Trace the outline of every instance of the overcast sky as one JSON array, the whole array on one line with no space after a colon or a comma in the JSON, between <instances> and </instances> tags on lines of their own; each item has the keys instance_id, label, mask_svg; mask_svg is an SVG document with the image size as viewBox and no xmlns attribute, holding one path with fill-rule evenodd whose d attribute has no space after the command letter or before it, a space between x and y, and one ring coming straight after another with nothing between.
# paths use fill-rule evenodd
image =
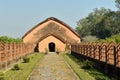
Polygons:
<instances>
[{"instance_id":1,"label":"overcast sky","mask_svg":"<svg viewBox=\"0 0 120 80\"><path fill-rule=\"evenodd\" d=\"M78 20L79 20L85 17L96 8L100 8L103 7L108 8L114 11L118 9L115 6L115 1L113 0L0 0L0 36L2 36L4 35L16 38L18 37L20 38L30 29L42 21L49 17L55 17L71 26L73 28L75 28Z\"/></svg>"}]
</instances>

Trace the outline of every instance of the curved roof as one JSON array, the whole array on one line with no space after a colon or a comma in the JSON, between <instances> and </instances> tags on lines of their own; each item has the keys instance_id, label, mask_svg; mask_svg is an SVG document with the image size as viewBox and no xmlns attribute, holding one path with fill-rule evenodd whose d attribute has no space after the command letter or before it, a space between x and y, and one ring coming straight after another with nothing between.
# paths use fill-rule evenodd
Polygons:
<instances>
[{"instance_id":1,"label":"curved roof","mask_svg":"<svg viewBox=\"0 0 120 80\"><path fill-rule=\"evenodd\" d=\"M80 38L79 34L78 34L68 25L61 21L56 18L52 17L50 17L48 18L35 26L26 33L25 34L22 38L22 39L28 35L29 33L40 25L50 20L56 21L57 22L65 26L77 36Z\"/></svg>"}]
</instances>

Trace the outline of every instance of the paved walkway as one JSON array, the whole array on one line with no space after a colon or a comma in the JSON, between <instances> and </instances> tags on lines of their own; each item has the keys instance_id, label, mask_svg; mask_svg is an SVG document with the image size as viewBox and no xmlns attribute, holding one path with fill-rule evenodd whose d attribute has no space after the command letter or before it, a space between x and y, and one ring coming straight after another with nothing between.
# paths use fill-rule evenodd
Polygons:
<instances>
[{"instance_id":1,"label":"paved walkway","mask_svg":"<svg viewBox=\"0 0 120 80\"><path fill-rule=\"evenodd\" d=\"M33 71L31 75L28 80L79 80L68 66L64 60L64 58L60 55L58 55L54 53L50 53L46 55L45 55L43 59L41 60L39 64Z\"/></svg>"}]
</instances>

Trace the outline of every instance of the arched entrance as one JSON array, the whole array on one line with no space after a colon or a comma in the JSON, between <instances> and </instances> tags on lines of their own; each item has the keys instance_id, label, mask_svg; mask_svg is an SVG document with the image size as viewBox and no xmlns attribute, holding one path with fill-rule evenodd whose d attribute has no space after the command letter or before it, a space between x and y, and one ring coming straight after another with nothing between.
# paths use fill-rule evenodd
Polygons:
<instances>
[{"instance_id":1,"label":"arched entrance","mask_svg":"<svg viewBox=\"0 0 120 80\"><path fill-rule=\"evenodd\" d=\"M51 42L51 44L50 42L48 46L49 48L50 53L51 52L55 52L55 43Z\"/></svg>"},{"instance_id":2,"label":"arched entrance","mask_svg":"<svg viewBox=\"0 0 120 80\"><path fill-rule=\"evenodd\" d=\"M37 43L34 49L34 52L39 52L39 48L38 50L39 46L38 43Z\"/></svg>"}]
</instances>

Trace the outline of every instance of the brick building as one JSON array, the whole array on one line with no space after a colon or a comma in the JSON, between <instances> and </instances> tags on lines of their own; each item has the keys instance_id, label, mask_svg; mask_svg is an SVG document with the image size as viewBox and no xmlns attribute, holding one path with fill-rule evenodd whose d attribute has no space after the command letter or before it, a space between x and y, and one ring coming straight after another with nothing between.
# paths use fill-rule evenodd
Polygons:
<instances>
[{"instance_id":1,"label":"brick building","mask_svg":"<svg viewBox=\"0 0 120 80\"><path fill-rule=\"evenodd\" d=\"M23 42L27 44L28 43L34 44L34 49L35 51L44 52L47 50L51 52L54 52L58 50L61 51L65 51L65 50L69 45L69 48L71 44L80 43L81 41L79 35L68 25L61 21L56 18L52 17L50 17L38 24L26 33L22 38L23 38Z\"/></svg>"}]
</instances>

